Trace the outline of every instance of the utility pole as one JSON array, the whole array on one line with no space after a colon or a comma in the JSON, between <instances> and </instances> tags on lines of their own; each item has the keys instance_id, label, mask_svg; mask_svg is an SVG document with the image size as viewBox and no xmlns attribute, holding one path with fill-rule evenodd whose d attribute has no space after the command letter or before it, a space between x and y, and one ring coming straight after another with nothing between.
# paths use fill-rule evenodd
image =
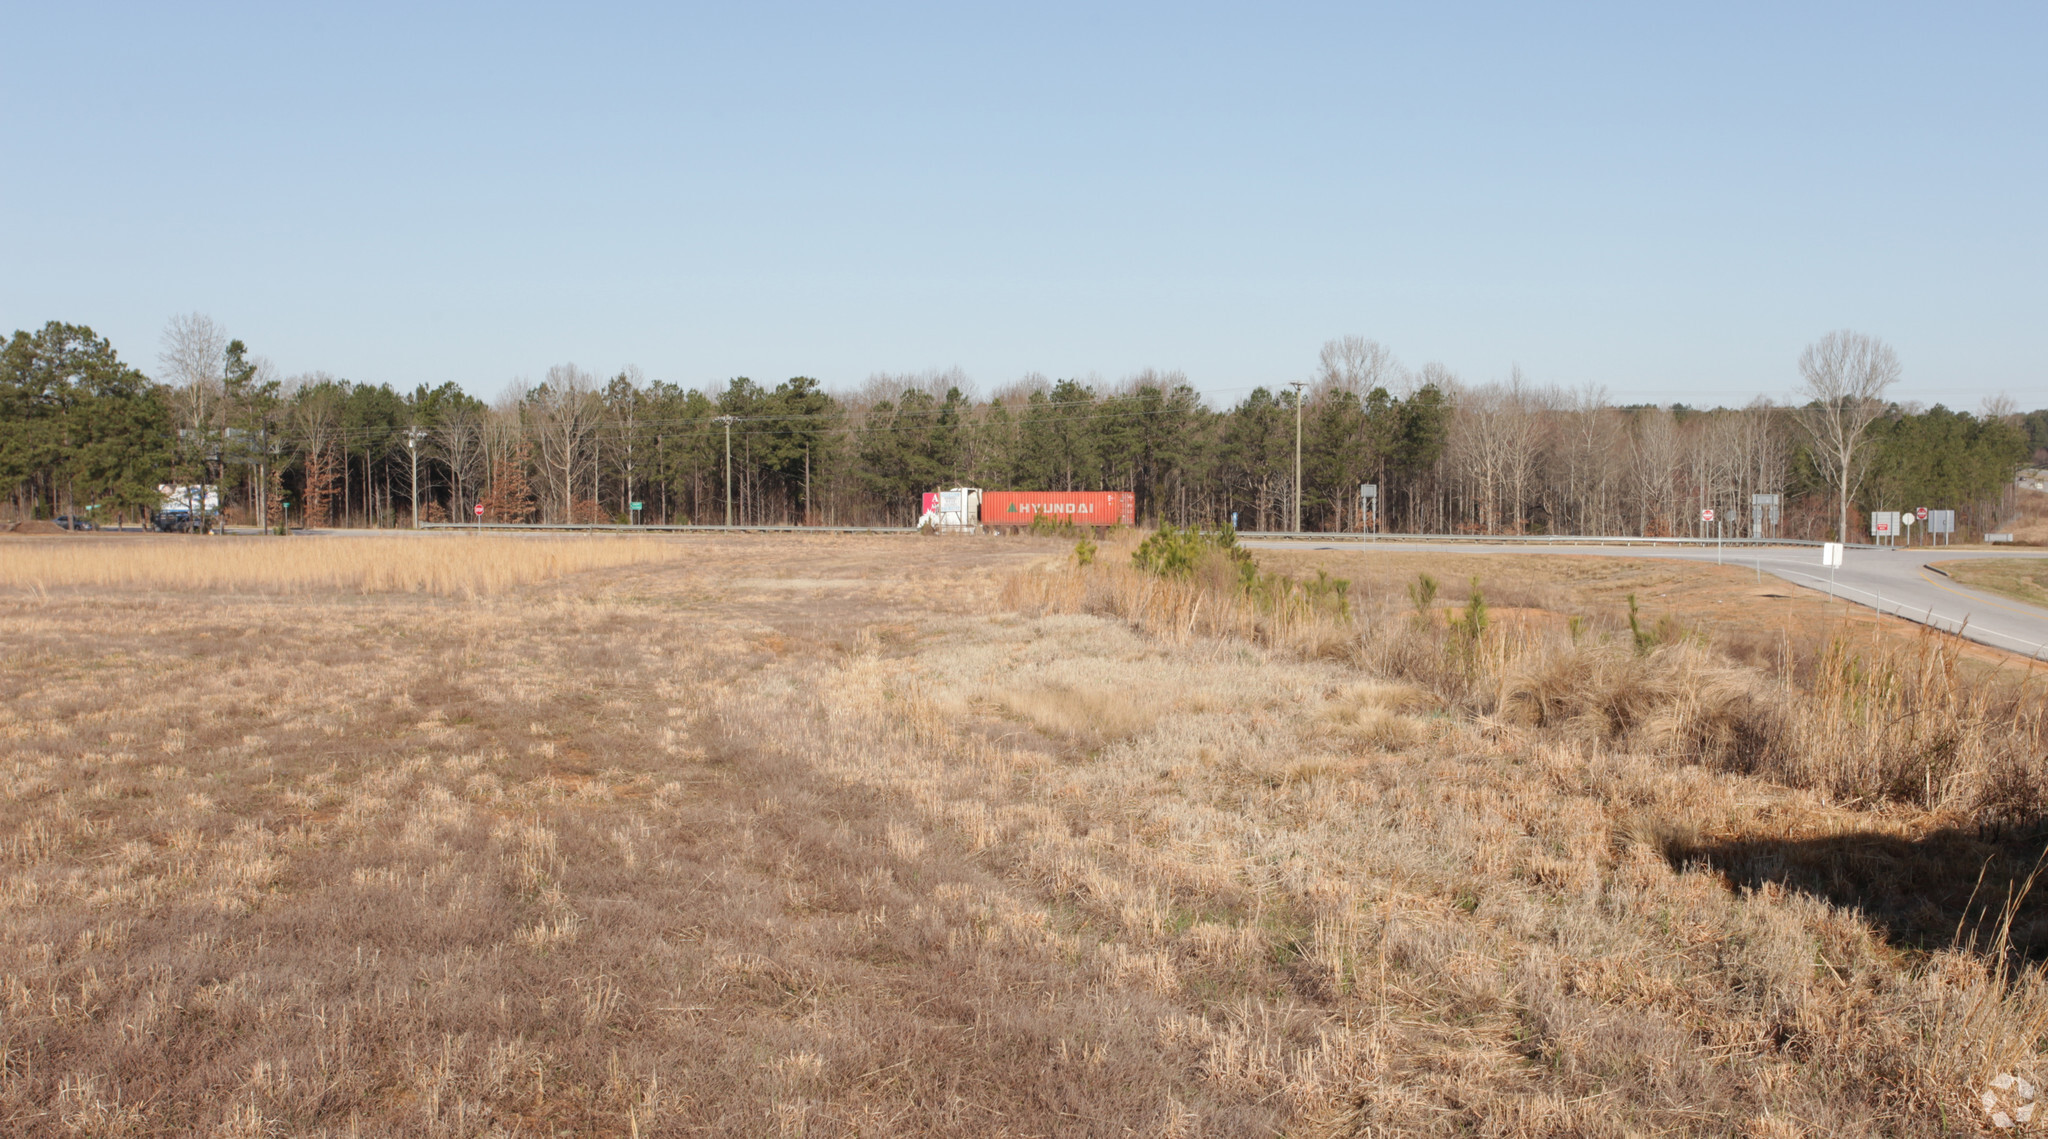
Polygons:
<instances>
[{"instance_id":1,"label":"utility pole","mask_svg":"<svg viewBox=\"0 0 2048 1139\"><path fill-rule=\"evenodd\" d=\"M733 498L730 437L731 427L735 417L730 415L723 415L716 418L725 428L725 526L729 528L733 523Z\"/></svg>"},{"instance_id":2,"label":"utility pole","mask_svg":"<svg viewBox=\"0 0 2048 1139\"><path fill-rule=\"evenodd\" d=\"M1302 394L1306 384L1300 380L1290 384L1295 390L1296 428L1294 475L1294 496L1292 524L1292 531L1299 534L1302 529L1301 517L1302 497Z\"/></svg>"},{"instance_id":3,"label":"utility pole","mask_svg":"<svg viewBox=\"0 0 2048 1139\"><path fill-rule=\"evenodd\" d=\"M421 435L421 429L415 425L407 428L407 439L411 463L411 476L410 485L411 495L412 529L420 529L418 483L418 456L417 451L418 441Z\"/></svg>"}]
</instances>

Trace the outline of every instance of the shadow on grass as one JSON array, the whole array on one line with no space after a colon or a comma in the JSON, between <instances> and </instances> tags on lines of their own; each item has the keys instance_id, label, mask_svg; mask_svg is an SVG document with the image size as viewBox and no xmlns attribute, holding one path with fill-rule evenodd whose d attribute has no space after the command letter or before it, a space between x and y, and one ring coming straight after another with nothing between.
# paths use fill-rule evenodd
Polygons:
<instances>
[{"instance_id":1,"label":"shadow on grass","mask_svg":"<svg viewBox=\"0 0 2048 1139\"><path fill-rule=\"evenodd\" d=\"M1756 888L1771 882L1859 911L1896 947L1930 951L1954 947L1996 952L2008 910L2012 916L2006 949L2033 960L2048 960L2048 881L2032 881L2037 872L2048 879L2048 819L2038 819L1995 829L1943 829L1913 840L1885 834L1853 833L1797 839L1763 837L1671 842L1665 854L1675 868L1703 862L1723 874L1732 888Z\"/></svg>"}]
</instances>

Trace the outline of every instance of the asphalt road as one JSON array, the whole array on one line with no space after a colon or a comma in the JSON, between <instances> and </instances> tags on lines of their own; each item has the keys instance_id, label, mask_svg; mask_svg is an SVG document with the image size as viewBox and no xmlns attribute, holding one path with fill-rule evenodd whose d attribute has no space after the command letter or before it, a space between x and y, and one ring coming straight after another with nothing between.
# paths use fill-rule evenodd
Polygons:
<instances>
[{"instance_id":1,"label":"asphalt road","mask_svg":"<svg viewBox=\"0 0 2048 1139\"><path fill-rule=\"evenodd\" d=\"M2032 658L2048 660L2048 609L1971 589L1928 567L1930 563L1983 558L2048 558L2048 553L2017 550L1955 550L1923 547L1888 549L1850 547L1839 570L1821 567L1819 547L1727 547L1718 553L1714 548L1679 547L1403 542L1366 543L1333 539L1251 539L1245 545L1273 548L1351 550L1379 549L1389 552L1444 552L1505 555L1538 554L1591 557L1668 558L1755 567L1782 580L1909 620L1959 633L1970 640Z\"/></svg>"}]
</instances>

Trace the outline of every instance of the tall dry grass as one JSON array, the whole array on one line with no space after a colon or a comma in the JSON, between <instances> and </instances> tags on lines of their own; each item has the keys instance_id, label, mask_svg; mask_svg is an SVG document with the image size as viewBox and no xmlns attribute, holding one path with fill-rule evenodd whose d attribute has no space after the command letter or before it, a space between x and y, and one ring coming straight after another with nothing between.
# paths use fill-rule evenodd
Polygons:
<instances>
[{"instance_id":1,"label":"tall dry grass","mask_svg":"<svg viewBox=\"0 0 2048 1139\"><path fill-rule=\"evenodd\" d=\"M1984 824L2031 824L2048 811L2048 678L1988 684L1959 667L1969 647L1962 639L1925 629L1909 645L1844 630L1807 656L1791 653L1775 671L1739 663L1668 617L1650 632L1605 628L1575 615L1493 621L1475 636L1456 605L1380 602L1337 608L1294 596L1275 604L1212 572L1178 580L1137 570L1122 549L1086 567L1069 562L1010 572L1000 585L1004 602L1028 612L1102 613L1179 645L1198 637L1237 637L1301 659L1342 659L1369 674L1426 689L1446 709L1537 730L1545 738L1631 748L1816 791L1831 804L1906 805Z\"/></svg>"},{"instance_id":2,"label":"tall dry grass","mask_svg":"<svg viewBox=\"0 0 2048 1139\"><path fill-rule=\"evenodd\" d=\"M1160 727L1204 710L1190 692L1229 693L1238 740L1195 749L1214 765L1272 789L1216 797L1254 835L1201 841L1220 817L1185 818L1184 875L1213 874L1224 850L1251 854L1234 873L1254 877L1268 827L1313 924L1302 957L1379 986L1380 1012L1414 998L1469 1035L1405 1044L1487 1083L1474 1134L1688 1133L1769 1135L1974 1133L1986 1117L1962 1094L2001 1071L2031 1070L2048 1039L2048 977L2034 961L2048 949L2048 915L2036 898L2042 787L2048 778L2039 684L1972 682L1958 666L1966 645L1931 632L1908 645L1840 636L1775 672L1736 663L1674 622L1643 636L1590 621L1498 620L1474 635L1451 606L1389 603L1348 613L1279 612L1199 581L1165 582L1108 561L1013 571L1003 594L1028 612L1098 614L1139 635L1231 660L1230 642L1257 644L1260 657L1240 676L1182 685ZM1406 1107L1430 1094L1385 1058L1352 1109L1304 1130L1339 1135L1372 1123L1399 1132L1456 1131ZM1313 727L1292 738L1264 677L1314 667L1338 670L1311 713ZM1562 1099L1524 1095L1516 1063L1472 1057L1497 1025L1523 1057L1548 1067ZM1441 873L1425 893L1494 922L1431 919L1387 899ZM1147 775L1104 772L1078 798L1126 803ZM1155 761L1180 788L1206 777L1169 747ZM1029 677L1008 661L998 687L1011 692ZM1332 1082L1310 1063L1293 1080L1314 1086ZM1310 840L1304 819L1344 818ZM1130 653L1100 629L1102 657ZM1600 1097L1607 1111L1582 1115L1579 1096ZM1518 914L1503 895L1543 902Z\"/></svg>"},{"instance_id":3,"label":"tall dry grass","mask_svg":"<svg viewBox=\"0 0 2048 1139\"><path fill-rule=\"evenodd\" d=\"M1164 576L1135 569L1130 562L1143 534L1115 533L1086 566L1072 559L1002 575L998 588L1003 604L1025 612L1089 612L1113 615L1154 636L1184 645L1193 637L1236 637L1310 656L1334 651L1355 637L1360 626L1357 612L1303 586L1314 584L1275 576L1264 578L1245 590L1234 567L1223 559L1207 559L1187 577Z\"/></svg>"},{"instance_id":4,"label":"tall dry grass","mask_svg":"<svg viewBox=\"0 0 2048 1139\"><path fill-rule=\"evenodd\" d=\"M147 589L195 592L292 593L414 593L467 597L489 594L586 571L678 559L685 551L676 541L660 538L435 533L426 535L257 537L81 537L0 543L0 587L26 590L79 589Z\"/></svg>"}]
</instances>

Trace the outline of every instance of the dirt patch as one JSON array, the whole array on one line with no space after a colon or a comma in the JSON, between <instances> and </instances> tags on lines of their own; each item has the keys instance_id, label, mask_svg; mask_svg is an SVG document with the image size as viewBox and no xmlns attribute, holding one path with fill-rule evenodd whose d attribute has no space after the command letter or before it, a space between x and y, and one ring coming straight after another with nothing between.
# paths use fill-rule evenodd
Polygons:
<instances>
[{"instance_id":1,"label":"dirt patch","mask_svg":"<svg viewBox=\"0 0 2048 1139\"><path fill-rule=\"evenodd\" d=\"M69 535L69 531L48 520L31 520L8 524L0 529L0 533L24 536Z\"/></svg>"}]
</instances>

